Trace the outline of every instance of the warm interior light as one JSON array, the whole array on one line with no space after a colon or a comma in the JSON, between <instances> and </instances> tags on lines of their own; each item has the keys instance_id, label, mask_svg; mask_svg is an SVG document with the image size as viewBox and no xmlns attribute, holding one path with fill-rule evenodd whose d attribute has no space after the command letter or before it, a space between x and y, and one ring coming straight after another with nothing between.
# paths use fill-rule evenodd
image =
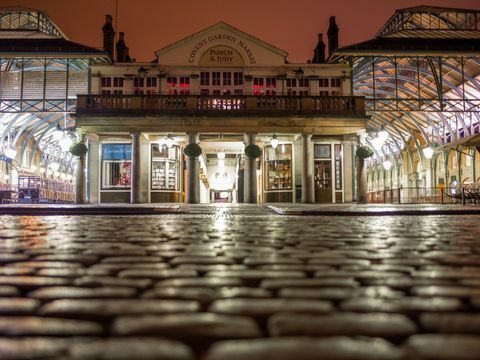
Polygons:
<instances>
[{"instance_id":1,"label":"warm interior light","mask_svg":"<svg viewBox=\"0 0 480 360\"><path fill-rule=\"evenodd\" d=\"M225 153L221 152L220 151L217 155L218 159L225 159Z\"/></svg>"},{"instance_id":2,"label":"warm interior light","mask_svg":"<svg viewBox=\"0 0 480 360\"><path fill-rule=\"evenodd\" d=\"M271 142L271 144L272 148L276 149L279 144L279 140L278 140L276 135L274 134L270 142Z\"/></svg>"},{"instance_id":3,"label":"warm interior light","mask_svg":"<svg viewBox=\"0 0 480 360\"><path fill-rule=\"evenodd\" d=\"M373 139L372 138L371 143L373 147L376 151L380 151L382 149L384 141L378 137L377 137Z\"/></svg>"},{"instance_id":4,"label":"warm interior light","mask_svg":"<svg viewBox=\"0 0 480 360\"><path fill-rule=\"evenodd\" d=\"M429 146L425 148L424 147L423 152L424 156L428 159L431 159L434 153L434 149L430 146Z\"/></svg>"},{"instance_id":5,"label":"warm interior light","mask_svg":"<svg viewBox=\"0 0 480 360\"><path fill-rule=\"evenodd\" d=\"M52 162L49 164L49 168L53 171L55 172L58 171L58 170L60 166L61 165L57 162Z\"/></svg>"},{"instance_id":6,"label":"warm interior light","mask_svg":"<svg viewBox=\"0 0 480 360\"><path fill-rule=\"evenodd\" d=\"M35 172L37 169L38 168L34 165L33 164L30 168L31 172Z\"/></svg>"},{"instance_id":7,"label":"warm interior light","mask_svg":"<svg viewBox=\"0 0 480 360\"><path fill-rule=\"evenodd\" d=\"M7 147L4 152L7 157L11 159L15 159L17 152L17 150L12 147Z\"/></svg>"},{"instance_id":8,"label":"warm interior light","mask_svg":"<svg viewBox=\"0 0 480 360\"><path fill-rule=\"evenodd\" d=\"M169 134L165 140L165 143L168 148L171 148L172 147L174 143L174 140Z\"/></svg>"},{"instance_id":9,"label":"warm interior light","mask_svg":"<svg viewBox=\"0 0 480 360\"><path fill-rule=\"evenodd\" d=\"M70 174L69 173L66 177L66 178L68 181L72 180L73 176Z\"/></svg>"},{"instance_id":10,"label":"warm interior light","mask_svg":"<svg viewBox=\"0 0 480 360\"><path fill-rule=\"evenodd\" d=\"M392 166L392 162L390 160L386 160L383 162L383 166L386 171L389 171L390 170Z\"/></svg>"}]
</instances>

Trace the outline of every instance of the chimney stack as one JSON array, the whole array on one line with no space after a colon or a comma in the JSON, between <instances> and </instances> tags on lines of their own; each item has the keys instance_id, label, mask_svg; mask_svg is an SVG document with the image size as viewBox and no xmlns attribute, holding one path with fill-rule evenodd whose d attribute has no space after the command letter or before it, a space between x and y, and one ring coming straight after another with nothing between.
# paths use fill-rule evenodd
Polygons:
<instances>
[{"instance_id":1,"label":"chimney stack","mask_svg":"<svg viewBox=\"0 0 480 360\"><path fill-rule=\"evenodd\" d=\"M112 61L114 60L114 45L115 31L112 24L112 16L107 14L106 16L105 23L102 28L103 34L103 47L104 51L108 53L109 56Z\"/></svg>"},{"instance_id":2,"label":"chimney stack","mask_svg":"<svg viewBox=\"0 0 480 360\"><path fill-rule=\"evenodd\" d=\"M126 54L125 49L127 48L124 39L124 32L119 32L119 38L116 44L116 61L119 62L125 62L126 58Z\"/></svg>"},{"instance_id":3,"label":"chimney stack","mask_svg":"<svg viewBox=\"0 0 480 360\"><path fill-rule=\"evenodd\" d=\"M335 16L331 16L329 20L329 28L327 33L328 37L329 47L329 57L332 56L333 52L338 48L338 37L339 29L337 25L335 20Z\"/></svg>"},{"instance_id":4,"label":"chimney stack","mask_svg":"<svg viewBox=\"0 0 480 360\"><path fill-rule=\"evenodd\" d=\"M318 42L316 47L314 50L314 57L313 55L312 63L325 63L325 50L326 46L324 42L323 41L323 34L319 33L321 34L318 34Z\"/></svg>"}]
</instances>

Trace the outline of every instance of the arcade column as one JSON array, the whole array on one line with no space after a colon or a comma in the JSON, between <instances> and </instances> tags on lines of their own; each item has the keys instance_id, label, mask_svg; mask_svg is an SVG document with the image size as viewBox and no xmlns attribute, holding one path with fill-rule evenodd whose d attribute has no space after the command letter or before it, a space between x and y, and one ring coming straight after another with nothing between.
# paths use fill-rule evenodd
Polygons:
<instances>
[{"instance_id":1,"label":"arcade column","mask_svg":"<svg viewBox=\"0 0 480 360\"><path fill-rule=\"evenodd\" d=\"M245 155L244 162L244 203L257 203L257 182L256 167L257 167L255 158L251 158ZM255 141L256 135L251 133L244 134L244 142L245 146L251 145L255 145Z\"/></svg>"},{"instance_id":2,"label":"arcade column","mask_svg":"<svg viewBox=\"0 0 480 360\"><path fill-rule=\"evenodd\" d=\"M187 164L186 199L186 203L193 204L198 204L200 201L200 165L198 157L187 156ZM198 137L197 133L187 133L187 138L188 144L196 144L198 141Z\"/></svg>"}]
</instances>

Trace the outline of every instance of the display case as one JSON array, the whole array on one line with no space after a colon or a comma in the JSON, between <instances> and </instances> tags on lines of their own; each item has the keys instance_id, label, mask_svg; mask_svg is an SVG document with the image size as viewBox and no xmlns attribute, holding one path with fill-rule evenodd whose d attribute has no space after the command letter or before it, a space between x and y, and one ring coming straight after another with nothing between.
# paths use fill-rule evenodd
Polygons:
<instances>
[{"instance_id":1,"label":"display case","mask_svg":"<svg viewBox=\"0 0 480 360\"><path fill-rule=\"evenodd\" d=\"M151 187L152 191L175 192L180 191L180 147L176 145L172 145L170 148L165 145L153 144L151 146ZM158 196L154 196L158 201L162 201ZM166 200L174 201L173 199L164 199Z\"/></svg>"},{"instance_id":2,"label":"display case","mask_svg":"<svg viewBox=\"0 0 480 360\"><path fill-rule=\"evenodd\" d=\"M264 182L265 202L275 202L292 201L293 182L292 159L292 144L279 144L275 149L271 146L266 146L264 149Z\"/></svg>"}]
</instances>

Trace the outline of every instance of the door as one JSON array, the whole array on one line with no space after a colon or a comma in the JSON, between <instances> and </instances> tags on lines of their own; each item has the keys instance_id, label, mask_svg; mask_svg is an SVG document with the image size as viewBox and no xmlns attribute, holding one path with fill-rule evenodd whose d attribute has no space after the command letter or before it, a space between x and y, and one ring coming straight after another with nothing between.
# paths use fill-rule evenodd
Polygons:
<instances>
[{"instance_id":1,"label":"door","mask_svg":"<svg viewBox=\"0 0 480 360\"><path fill-rule=\"evenodd\" d=\"M315 202L320 203L332 203L332 164L331 160L315 160L314 167L315 191Z\"/></svg>"}]
</instances>

